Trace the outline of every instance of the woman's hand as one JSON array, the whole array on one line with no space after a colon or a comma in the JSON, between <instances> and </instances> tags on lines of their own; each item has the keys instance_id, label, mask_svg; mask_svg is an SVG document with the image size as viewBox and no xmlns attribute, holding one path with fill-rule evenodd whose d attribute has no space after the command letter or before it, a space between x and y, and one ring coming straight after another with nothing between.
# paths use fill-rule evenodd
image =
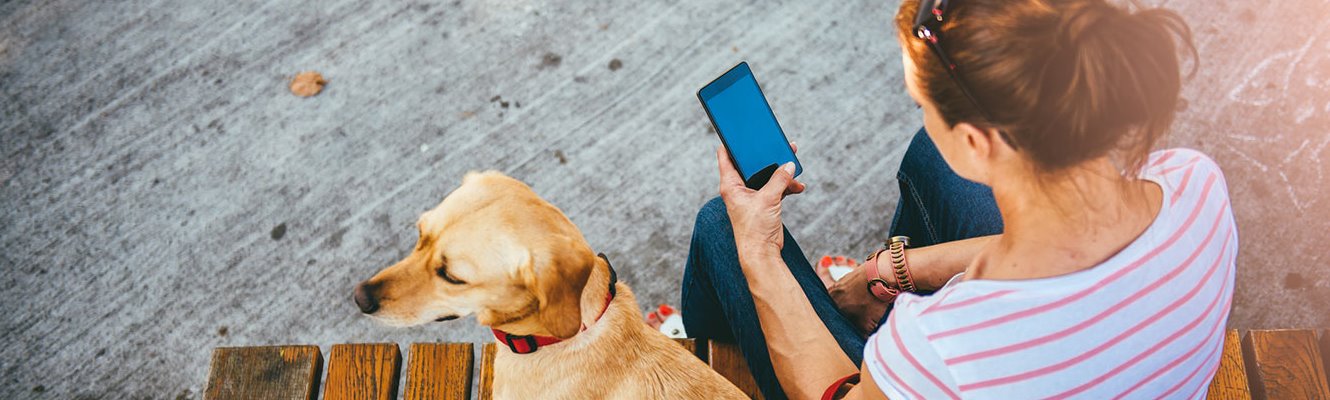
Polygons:
<instances>
[{"instance_id":1,"label":"woman's hand","mask_svg":"<svg viewBox=\"0 0 1330 400\"><path fill-rule=\"evenodd\" d=\"M749 189L723 149L718 147L716 151L720 177L719 192L726 206L741 260L750 257L762 258L769 257L779 257L783 244L783 228L780 217L782 199L787 195L801 193L807 187L793 178L795 168L793 163L787 163L774 172L767 183L759 190Z\"/></svg>"},{"instance_id":2,"label":"woman's hand","mask_svg":"<svg viewBox=\"0 0 1330 400\"><path fill-rule=\"evenodd\" d=\"M864 335L875 330L881 318L887 311L889 304L873 296L867 289L866 268L877 268L877 258L865 261L839 280L828 286L828 292L842 314L846 316Z\"/></svg>"}]
</instances>

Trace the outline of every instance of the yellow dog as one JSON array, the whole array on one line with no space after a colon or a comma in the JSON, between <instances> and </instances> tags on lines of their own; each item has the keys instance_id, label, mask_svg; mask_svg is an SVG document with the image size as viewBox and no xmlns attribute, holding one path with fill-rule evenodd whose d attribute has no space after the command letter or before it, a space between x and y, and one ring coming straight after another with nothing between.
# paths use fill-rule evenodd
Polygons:
<instances>
[{"instance_id":1,"label":"yellow dog","mask_svg":"<svg viewBox=\"0 0 1330 400\"><path fill-rule=\"evenodd\" d=\"M580 232L561 211L535 194L527 185L497 172L467 173L461 186L418 219L419 239L410 255L356 287L354 298L360 310L392 326L409 326L475 314L478 322L492 328L500 342L494 365L494 396L499 399L565 398L570 399L740 399L747 398L734 386L677 343L646 325L628 285L618 282L608 260L594 254Z\"/></svg>"}]
</instances>

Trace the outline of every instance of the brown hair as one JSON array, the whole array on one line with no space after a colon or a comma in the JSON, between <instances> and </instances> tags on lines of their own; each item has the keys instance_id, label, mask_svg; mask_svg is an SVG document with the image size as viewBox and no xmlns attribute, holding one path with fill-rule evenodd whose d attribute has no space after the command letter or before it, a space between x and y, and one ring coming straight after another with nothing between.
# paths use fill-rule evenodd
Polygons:
<instances>
[{"instance_id":1,"label":"brown hair","mask_svg":"<svg viewBox=\"0 0 1330 400\"><path fill-rule=\"evenodd\" d=\"M942 50L958 65L958 74L992 120L987 119L965 96L924 41L914 36L913 29L918 0L904 0L895 21L908 56L914 61L920 89L935 103L948 126L964 121L1005 131L1014 146L1027 155L1042 172L1056 171L1105 155L1114 156L1129 171L1138 171L1152 147L1172 124L1181 84L1179 44L1190 50L1195 71L1196 52L1189 27L1179 15L1164 9L1123 9L1101 0L952 0L947 6L944 23L939 34Z\"/></svg>"}]
</instances>

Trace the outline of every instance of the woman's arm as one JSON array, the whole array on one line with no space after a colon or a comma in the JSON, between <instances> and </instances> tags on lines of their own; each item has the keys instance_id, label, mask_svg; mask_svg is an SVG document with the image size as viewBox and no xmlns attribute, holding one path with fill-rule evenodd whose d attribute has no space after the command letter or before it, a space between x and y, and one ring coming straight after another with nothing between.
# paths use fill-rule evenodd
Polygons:
<instances>
[{"instance_id":1,"label":"woman's arm","mask_svg":"<svg viewBox=\"0 0 1330 400\"><path fill-rule=\"evenodd\" d=\"M954 276L964 271L975 258L982 248L994 242L1001 234L977 237L906 250L906 259L911 269L917 287L922 290L934 291L939 289ZM881 271L888 272L890 268L885 268Z\"/></svg>"},{"instance_id":2,"label":"woman's arm","mask_svg":"<svg viewBox=\"0 0 1330 400\"><path fill-rule=\"evenodd\" d=\"M969 264L983 247L999 236L993 235L962 240L906 250L906 258L916 285L919 289L931 291L941 288L950 278L966 269ZM872 260L868 260L828 287L828 291L840 311L854 322L861 332L871 332L886 311L888 304L873 296L867 289L866 268L879 268L879 275L894 283L894 277L889 266L876 264L883 257L878 257Z\"/></svg>"},{"instance_id":3,"label":"woman's arm","mask_svg":"<svg viewBox=\"0 0 1330 400\"><path fill-rule=\"evenodd\" d=\"M858 370L851 360L846 356L836 340L822 324L811 304L777 252L772 253L759 249L740 249L740 261L751 291L774 370L786 394L795 399L817 398L835 381Z\"/></svg>"},{"instance_id":4,"label":"woman's arm","mask_svg":"<svg viewBox=\"0 0 1330 400\"><path fill-rule=\"evenodd\" d=\"M780 216L781 204L784 196L802 192L805 186L793 179L794 164L786 164L773 173L764 187L759 190L748 189L723 150L718 148L716 153L720 172L720 194L726 205L733 231L740 261L750 288L775 372L786 394L794 398L818 398L835 380L859 371L840 348L838 343L825 326L780 256L784 237Z\"/></svg>"}]
</instances>

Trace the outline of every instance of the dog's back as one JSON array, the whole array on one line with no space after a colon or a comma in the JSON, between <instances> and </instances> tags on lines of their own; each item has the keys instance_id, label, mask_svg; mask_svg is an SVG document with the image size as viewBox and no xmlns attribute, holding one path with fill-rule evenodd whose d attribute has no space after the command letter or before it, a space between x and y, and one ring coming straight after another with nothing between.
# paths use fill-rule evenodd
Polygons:
<instances>
[{"instance_id":1,"label":"dog's back","mask_svg":"<svg viewBox=\"0 0 1330 400\"><path fill-rule=\"evenodd\" d=\"M735 386L673 340L646 325L639 312L636 300L626 284L621 283L617 286L619 293L600 321L567 341L527 354L516 354L501 346L496 355L494 374L495 399L527 399L538 398L571 399L606 398L629 399L748 399Z\"/></svg>"}]
</instances>

